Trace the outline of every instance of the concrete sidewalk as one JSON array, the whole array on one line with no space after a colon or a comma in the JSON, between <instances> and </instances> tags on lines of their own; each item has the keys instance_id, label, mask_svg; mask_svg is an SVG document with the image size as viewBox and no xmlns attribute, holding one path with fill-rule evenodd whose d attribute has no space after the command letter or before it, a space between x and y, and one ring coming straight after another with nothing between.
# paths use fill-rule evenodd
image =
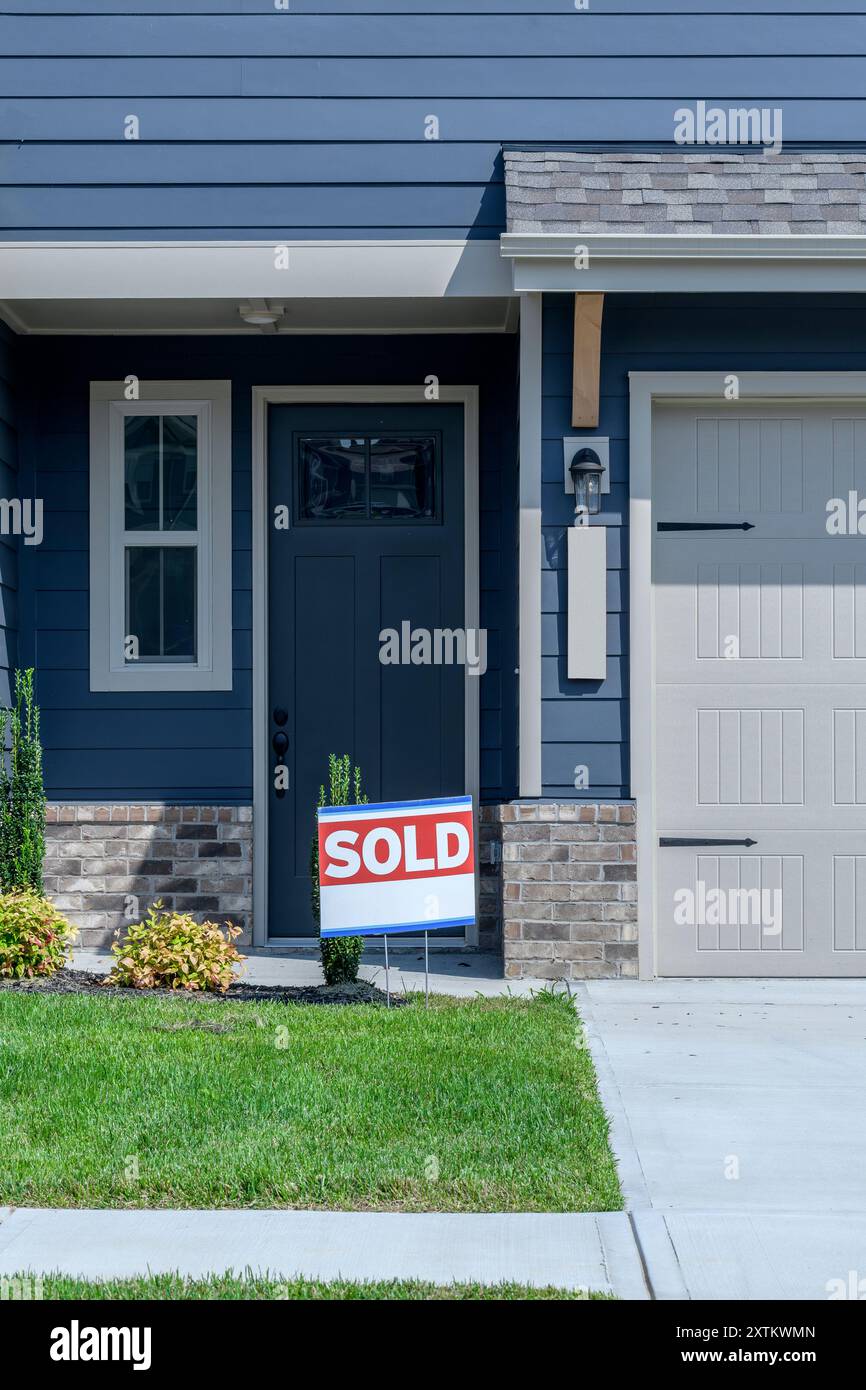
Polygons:
<instances>
[{"instance_id":1,"label":"concrete sidewalk","mask_svg":"<svg viewBox=\"0 0 866 1390\"><path fill-rule=\"evenodd\" d=\"M454 1282L515 1283L613 1293L623 1299L648 1299L638 1253L626 1214L424 1214L300 1211L180 1211L5 1209L0 1214L0 1274L60 1272L97 1281L155 1273L177 1272L190 1277L248 1269L280 1278L300 1277L357 1280L417 1279L443 1285Z\"/></svg>"}]
</instances>

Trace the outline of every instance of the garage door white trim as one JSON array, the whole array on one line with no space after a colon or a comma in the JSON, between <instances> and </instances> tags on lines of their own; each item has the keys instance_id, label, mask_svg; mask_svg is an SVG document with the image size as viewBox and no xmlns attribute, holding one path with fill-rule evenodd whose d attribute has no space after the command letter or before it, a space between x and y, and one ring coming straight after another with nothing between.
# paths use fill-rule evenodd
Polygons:
<instances>
[{"instance_id":1,"label":"garage door white trim","mask_svg":"<svg viewBox=\"0 0 866 1390\"><path fill-rule=\"evenodd\" d=\"M655 754L654 683L655 609L652 569L652 418L654 401L725 403L725 380L731 373L738 377L739 403L837 401L866 406L866 372L737 372L735 362L727 372L630 373L630 731L631 793L636 801L639 945L640 977L651 978L657 971Z\"/></svg>"}]
</instances>

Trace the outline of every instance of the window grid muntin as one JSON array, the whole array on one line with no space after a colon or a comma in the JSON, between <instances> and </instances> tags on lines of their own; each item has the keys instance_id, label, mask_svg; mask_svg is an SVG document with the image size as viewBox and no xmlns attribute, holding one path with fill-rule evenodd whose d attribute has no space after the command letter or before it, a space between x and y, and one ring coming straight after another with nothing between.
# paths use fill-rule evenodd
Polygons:
<instances>
[{"instance_id":1,"label":"window grid muntin","mask_svg":"<svg viewBox=\"0 0 866 1390\"><path fill-rule=\"evenodd\" d=\"M202 570L201 524L204 507L204 458L203 439L207 406L185 401L171 402L171 409L155 408L160 402L140 401L141 409L123 411L120 438L120 514L122 526L120 537L124 589L122 609L123 615L123 630L121 637L120 664L126 670L158 666L194 670L201 663L202 605L206 600ZM159 421L159 520L161 526L164 519L163 502L163 421L166 417L196 418L196 529L180 531L164 530L126 530L126 420L140 417L156 417ZM191 548L197 554L194 569L194 640L195 654L193 658L151 656L129 659L126 654L126 641L130 634L129 550L136 548ZM164 647L164 615L160 604L160 648ZM161 586L163 581L161 565Z\"/></svg>"}]
</instances>

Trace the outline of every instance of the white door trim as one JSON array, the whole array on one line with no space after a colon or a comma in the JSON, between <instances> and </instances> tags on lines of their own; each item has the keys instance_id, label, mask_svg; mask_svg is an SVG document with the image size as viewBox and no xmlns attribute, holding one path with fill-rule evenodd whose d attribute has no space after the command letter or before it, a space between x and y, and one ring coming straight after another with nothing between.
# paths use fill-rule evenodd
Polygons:
<instances>
[{"instance_id":1,"label":"white door trim","mask_svg":"<svg viewBox=\"0 0 866 1390\"><path fill-rule=\"evenodd\" d=\"M270 789L268 757L268 644L267 413L269 404L402 404L426 402L424 384L387 387L372 385L261 386L252 388L252 576L253 598L253 933L255 946L310 946L316 943L312 938L267 938L268 884L268 810ZM465 627L480 627L479 441L479 389L477 385L441 385L437 402L462 405L464 413L464 509ZM477 809L480 789L480 681L467 672L465 683L465 791L472 795ZM466 930L465 945L478 945L478 926ZM400 945L411 944L401 937Z\"/></svg>"},{"instance_id":2,"label":"white door trim","mask_svg":"<svg viewBox=\"0 0 866 1390\"><path fill-rule=\"evenodd\" d=\"M866 406L866 372L736 372L734 365L729 372L630 372L630 506L630 739L631 795L636 801L636 819L640 978L653 978L657 968L655 755L655 683L654 679L655 609L652 573L652 413L654 401L707 401L724 405L726 378L735 373L740 388L737 404L779 400L803 402L837 400Z\"/></svg>"}]
</instances>

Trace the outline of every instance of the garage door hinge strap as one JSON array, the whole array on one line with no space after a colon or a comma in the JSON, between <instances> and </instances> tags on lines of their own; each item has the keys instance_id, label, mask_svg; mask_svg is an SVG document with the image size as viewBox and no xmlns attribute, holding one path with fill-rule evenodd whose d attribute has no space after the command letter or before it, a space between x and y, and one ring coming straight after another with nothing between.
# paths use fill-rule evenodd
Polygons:
<instances>
[{"instance_id":1,"label":"garage door hinge strap","mask_svg":"<svg viewBox=\"0 0 866 1390\"><path fill-rule=\"evenodd\" d=\"M746 522L738 523L702 523L680 522L657 522L657 531L710 531L723 530L727 531L736 530L746 531L755 528L754 524Z\"/></svg>"},{"instance_id":2,"label":"garage door hinge strap","mask_svg":"<svg viewBox=\"0 0 866 1390\"><path fill-rule=\"evenodd\" d=\"M751 847L757 844L756 840L750 838L740 839L677 838L660 837L659 842L659 847L697 847L720 846L740 846Z\"/></svg>"}]
</instances>

